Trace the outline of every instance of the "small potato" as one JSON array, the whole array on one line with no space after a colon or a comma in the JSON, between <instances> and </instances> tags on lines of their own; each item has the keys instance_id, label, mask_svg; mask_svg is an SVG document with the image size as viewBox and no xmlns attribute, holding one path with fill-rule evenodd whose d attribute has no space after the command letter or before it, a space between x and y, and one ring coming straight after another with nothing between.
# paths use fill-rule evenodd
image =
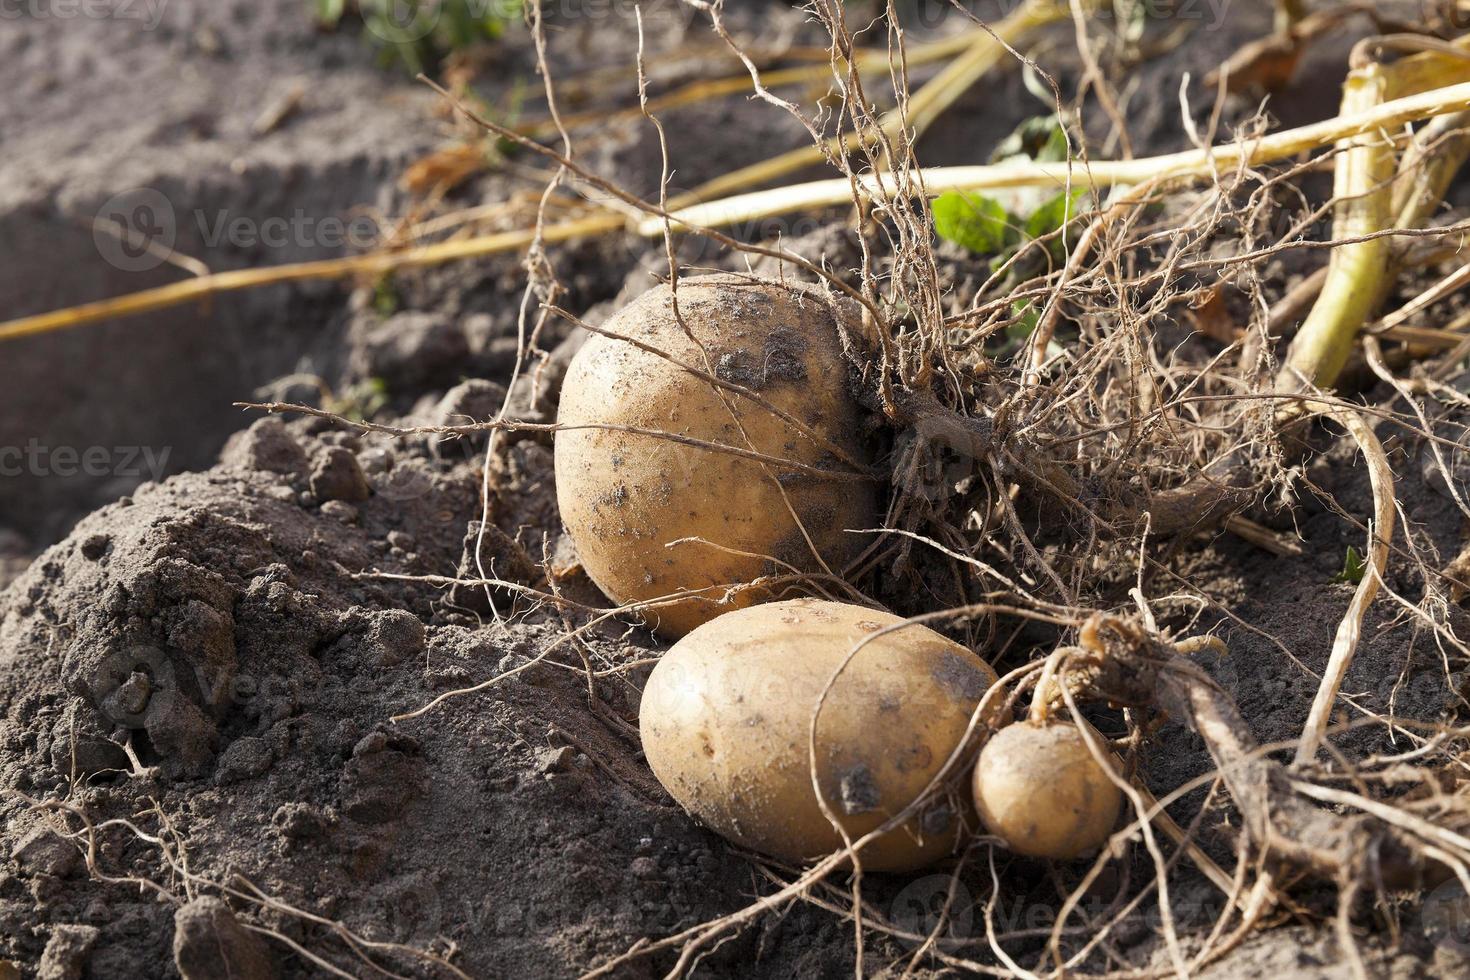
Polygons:
<instances>
[{"instance_id":1,"label":"small potato","mask_svg":"<svg viewBox=\"0 0 1470 980\"><path fill-rule=\"evenodd\" d=\"M559 509L589 577L620 605L686 592L700 597L649 610L643 615L662 633L675 638L725 611L774 597L760 590L741 590L730 603L722 601L728 589L774 573L840 571L871 538L848 531L878 526L875 482L858 474L872 463L863 441L860 408L851 397L839 321L852 330L859 324L849 301L831 299L812 286L714 274L679 281L677 318L667 285L646 292L607 321L603 328L667 355L673 361L631 343L599 335L589 338L569 367L560 402L554 461ZM785 419L741 392L708 381L680 364L754 393L786 415ZM708 447L712 443L800 464L793 468ZM707 444L671 441L662 432Z\"/></svg>"},{"instance_id":2,"label":"small potato","mask_svg":"<svg viewBox=\"0 0 1470 980\"><path fill-rule=\"evenodd\" d=\"M988 832L1002 839L1012 851L1032 857L1066 860L1095 851L1111 834L1120 811L1121 793L1091 753L1076 726L1068 723L1036 724L1023 721L1000 730L986 743L975 769L972 788L976 808Z\"/></svg>"},{"instance_id":3,"label":"small potato","mask_svg":"<svg viewBox=\"0 0 1470 980\"><path fill-rule=\"evenodd\" d=\"M812 781L808 739L812 715L830 679L856 644L902 619L891 614L835 602L801 599L768 603L727 614L692 631L665 654L648 681L640 708L640 727L646 759L662 784L685 809L718 833L744 847L795 863L820 857L844 847L841 836L820 809ZM853 840L876 828L917 799L965 736L970 717L996 676L988 665L966 648L923 626L911 625L872 640L858 652L832 685L817 720L816 757L822 796ZM961 781L934 795L919 814L861 850L862 866L871 871L915 870L953 851L971 832L974 817Z\"/></svg>"}]
</instances>

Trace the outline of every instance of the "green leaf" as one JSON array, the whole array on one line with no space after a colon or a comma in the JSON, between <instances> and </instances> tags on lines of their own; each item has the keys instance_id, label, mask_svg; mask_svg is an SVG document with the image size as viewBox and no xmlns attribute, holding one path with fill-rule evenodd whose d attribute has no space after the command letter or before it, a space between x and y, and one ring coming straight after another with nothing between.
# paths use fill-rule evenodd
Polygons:
<instances>
[{"instance_id":1,"label":"green leaf","mask_svg":"<svg viewBox=\"0 0 1470 980\"><path fill-rule=\"evenodd\" d=\"M941 238L958 244L976 253L983 254L999 253L1017 238L1017 233L1010 215L998 201L982 196L973 196L951 191L938 196L932 203L936 232Z\"/></svg>"},{"instance_id":2,"label":"green leaf","mask_svg":"<svg viewBox=\"0 0 1470 980\"><path fill-rule=\"evenodd\" d=\"M328 27L334 27L339 23L345 12L345 0L316 0L316 16L319 23Z\"/></svg>"},{"instance_id":3,"label":"green leaf","mask_svg":"<svg viewBox=\"0 0 1470 980\"><path fill-rule=\"evenodd\" d=\"M1051 129L1047 136L1046 140L1035 153L1034 159L1040 162L1066 162L1070 157L1070 144L1064 126L1058 121Z\"/></svg>"},{"instance_id":4,"label":"green leaf","mask_svg":"<svg viewBox=\"0 0 1470 980\"><path fill-rule=\"evenodd\" d=\"M389 404L389 392L385 381L377 377L373 377L351 385L339 394L330 395L325 401L323 407L330 412L352 421L361 422L368 421Z\"/></svg>"},{"instance_id":5,"label":"green leaf","mask_svg":"<svg viewBox=\"0 0 1470 980\"><path fill-rule=\"evenodd\" d=\"M1041 309L1030 299L1014 301L1011 308L1014 319L1006 328L1004 333L1006 340L996 356L1001 357L1017 354L1022 351L1039 324ZM1049 362L1064 354L1064 349L1056 339L1049 339L1045 358Z\"/></svg>"},{"instance_id":6,"label":"green leaf","mask_svg":"<svg viewBox=\"0 0 1470 980\"><path fill-rule=\"evenodd\" d=\"M522 0L358 0L351 8L366 24L365 39L380 48L380 59L385 66L397 63L413 74L434 66L453 51L502 38L513 19L518 19L523 6ZM344 0L312 0L318 16L324 23L335 24L349 8Z\"/></svg>"},{"instance_id":7,"label":"green leaf","mask_svg":"<svg viewBox=\"0 0 1470 980\"><path fill-rule=\"evenodd\" d=\"M1043 204L1027 218L1024 228L1025 234L1031 238L1039 238L1057 231L1074 218L1080 210L1079 204L1088 192L1084 189L1074 189L1071 193L1064 192L1052 198Z\"/></svg>"},{"instance_id":8,"label":"green leaf","mask_svg":"<svg viewBox=\"0 0 1470 980\"><path fill-rule=\"evenodd\" d=\"M1069 160L1070 148L1064 126L1055 114L1028 118L998 144L990 157L989 163L996 163L1019 156L1023 156L1042 162L1059 162Z\"/></svg>"},{"instance_id":9,"label":"green leaf","mask_svg":"<svg viewBox=\"0 0 1470 980\"><path fill-rule=\"evenodd\" d=\"M385 273L374 284L373 308L381 316L385 318L394 314L399 306L399 300L391 273Z\"/></svg>"},{"instance_id":10,"label":"green leaf","mask_svg":"<svg viewBox=\"0 0 1470 980\"><path fill-rule=\"evenodd\" d=\"M1031 300L1013 301L1012 308L1012 314L1017 318L1005 329L1006 336L1011 340L1019 342L1026 341L1039 324L1040 313Z\"/></svg>"},{"instance_id":11,"label":"green leaf","mask_svg":"<svg viewBox=\"0 0 1470 980\"><path fill-rule=\"evenodd\" d=\"M1343 570L1332 577L1331 581L1335 583L1357 584L1361 582L1366 572L1366 558L1354 547L1349 545L1346 552Z\"/></svg>"}]
</instances>

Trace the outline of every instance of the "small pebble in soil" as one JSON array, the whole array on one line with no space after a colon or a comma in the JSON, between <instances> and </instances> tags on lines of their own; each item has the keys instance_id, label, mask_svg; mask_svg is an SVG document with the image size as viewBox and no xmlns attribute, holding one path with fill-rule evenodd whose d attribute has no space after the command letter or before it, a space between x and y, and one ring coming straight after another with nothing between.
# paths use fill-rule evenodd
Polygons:
<instances>
[{"instance_id":1,"label":"small pebble in soil","mask_svg":"<svg viewBox=\"0 0 1470 980\"><path fill-rule=\"evenodd\" d=\"M370 448L358 454L358 462L364 472L371 475L379 475L387 473L393 466L393 455L385 449L379 448Z\"/></svg>"},{"instance_id":2,"label":"small pebble in soil","mask_svg":"<svg viewBox=\"0 0 1470 980\"><path fill-rule=\"evenodd\" d=\"M330 500L322 505L321 510L322 514L340 521L345 524L356 524L359 517L359 510L352 505L339 500Z\"/></svg>"}]
</instances>

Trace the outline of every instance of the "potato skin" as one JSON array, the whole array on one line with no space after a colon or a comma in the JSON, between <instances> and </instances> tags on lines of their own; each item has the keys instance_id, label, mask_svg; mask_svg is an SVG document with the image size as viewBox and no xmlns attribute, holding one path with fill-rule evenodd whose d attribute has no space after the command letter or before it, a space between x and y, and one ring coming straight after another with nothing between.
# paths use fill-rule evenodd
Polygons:
<instances>
[{"instance_id":1,"label":"potato skin","mask_svg":"<svg viewBox=\"0 0 1470 980\"><path fill-rule=\"evenodd\" d=\"M851 473L829 450L752 400L706 381L668 360L619 340L597 335L589 339L570 364L560 403L554 454L559 510L589 576L615 603L626 604L688 590L705 596L651 610L644 617L664 635L676 637L726 611L771 597L748 589L728 603L720 602L728 586L787 571L766 560L770 556L807 572L821 571L787 506L788 501L826 562L836 573L872 538L846 532L879 525L874 481L832 478L766 466L755 460L655 436L574 426L601 424L653 430L758 452L826 470ZM837 319L856 330L852 303L830 299L812 286L716 275L679 281L677 319L667 285L643 294L608 320L603 329L632 338L729 382L747 387L827 439L862 467L872 463L861 438L861 411L852 397ZM720 547L694 542L665 546L684 538L700 538Z\"/></svg>"},{"instance_id":2,"label":"potato skin","mask_svg":"<svg viewBox=\"0 0 1470 980\"><path fill-rule=\"evenodd\" d=\"M1117 821L1123 795L1093 757L1076 726L1068 723L1037 724L1022 722L1001 729L987 743L975 768L972 787L976 809L988 832L1002 839L1012 851L1031 857L1068 860L1094 851L1109 837Z\"/></svg>"},{"instance_id":3,"label":"potato skin","mask_svg":"<svg viewBox=\"0 0 1470 980\"><path fill-rule=\"evenodd\" d=\"M727 614L692 631L663 656L646 685L640 711L641 742L651 769L674 798L704 824L739 845L792 862L818 858L844 846L841 837L821 811L812 784L808 744L811 715L825 686L851 649L864 638L902 620L892 614L830 601L800 599L767 603ZM966 648L922 626L912 625L873 640L861 649L833 685L817 721L817 763L822 795L853 839L876 828L919 796L964 736L971 714L996 676L988 665ZM974 826L963 765L948 791L935 796L925 811L862 849L862 866L875 871L912 871L950 853L967 838Z\"/></svg>"}]
</instances>

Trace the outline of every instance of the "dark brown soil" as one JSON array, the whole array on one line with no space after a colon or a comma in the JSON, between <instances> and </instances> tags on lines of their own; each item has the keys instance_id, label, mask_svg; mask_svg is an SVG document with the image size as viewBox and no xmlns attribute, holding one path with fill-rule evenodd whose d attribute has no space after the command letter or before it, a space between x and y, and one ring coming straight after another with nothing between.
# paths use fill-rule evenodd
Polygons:
<instances>
[{"instance_id":1,"label":"dark brown soil","mask_svg":"<svg viewBox=\"0 0 1470 980\"><path fill-rule=\"evenodd\" d=\"M636 627L606 628L571 647L561 618L512 596L409 579L473 572L484 444L342 433L324 422L243 416L229 406L278 376L310 371L342 390L372 377L388 384L382 418L438 423L492 415L511 371L523 270L514 256L397 277L395 311L376 309L370 288L297 287L18 345L0 358L0 383L19 407L0 423L0 446L37 435L58 444L188 444L162 482L0 482L0 597L0 979L179 975L326 976L323 960L353 976L451 976L441 957L471 976L577 976L635 946L743 907L774 887L756 864L680 812L642 764L636 732L639 687L659 644ZM26 65L73 57L118 65L116 79L164 78L175 58L240 96L195 146L170 151L140 122L46 182L40 163L99 126L17 100L0 123L16 133L21 192L0 199L0 238L28 262L60 234L66 199L101 200L126 185L224 182L219 207L245 209L288 171L320 214L394 200L397 166L432 143L427 101L411 83L378 71L355 38L313 35L292 2L200 5L177 3L181 26L132 48L93 25L69 34L42 19L21 24ZM1283 559L1226 534L1158 548L1171 570L1209 600L1192 628L1217 628L1232 653L1205 661L1264 742L1297 736L1351 588L1332 581L1370 508L1366 473L1349 447L1327 436L1305 476L1327 496L1254 518L1302 534L1303 556ZM1462 711L1467 663L1380 599L1345 687L1364 708L1431 723ZM482 557L509 579L536 584L541 555L563 553L548 441L519 437L488 463L493 528ZM852 976L852 923L810 903L761 917L700 960L698 973L723 977ZM801 129L770 107L738 99L666 115L681 187L803 142ZM1470 952L1453 893L1439 890L1421 908L1360 909L1353 925L1369 965L1386 976L1465 975ZM1177 149L1184 139L1175 96L1185 70L1197 78L1265 24L1253 7L1142 68L1134 133L1137 153ZM1346 969L1332 929L1334 891L1297 893L1301 915L1249 939L1209 975L1337 977ZM641 242L579 242L551 250L568 307L596 322L661 272L662 252ZM927 163L974 162L1040 104L1008 70L959 105L921 147ZM1081 872L1014 858L997 865L1007 896L995 916L1011 954L1036 967L1056 909ZM0 279L18 314L148 285L135 277L89 278L95 258L88 234L67 263L11 264ZM1464 540L1461 514L1408 440L1392 447L1400 500L1417 542L1447 562ZM951 881L938 873L864 878L864 900L904 929L927 931ZM628 123L587 138L587 159L637 192L655 189L659 154L645 127ZM1317 47L1296 86L1271 106L1289 124L1332 113L1349 31ZM627 65L634 40L627 21L569 18L553 49L558 66ZM290 69L312 80L313 109L274 145L242 134L272 80ZM1210 768L1199 738L1169 723L1144 747L1146 781L1161 794ZM990 872L977 864L963 872L947 948L992 965L981 908ZM1222 897L1186 864L1170 879L1172 907L1187 950L1199 948ZM839 213L779 227L794 250L851 270L857 255ZM1135 965L1168 971L1153 908L1118 931L1115 948ZM1153 876L1147 856L1137 847L1095 884L1096 911ZM728 13L736 27L769 39L809 31L785 4ZM864 966L871 975L901 976L914 944L869 931ZM561 358L516 399L521 418L552 419ZM1230 869L1234 814L1217 806L1201 824L1205 847ZM395 724L390 718L543 657L500 683ZM1375 725L1335 740L1350 755L1398 751ZM493 173L459 192L467 204L504 199L516 179ZM199 109L183 90L151 119L172 133ZM524 52L509 53L490 86L491 97L531 72ZM1391 564L1387 585L1414 602L1424 587L1406 561ZM1077 80L1060 31L1046 61L1065 91ZM1052 639L1029 631L996 667L1018 667ZM198 51L199 31L210 25L235 41L228 55ZM108 172L143 146L157 152L120 184ZM745 261L689 245L692 263L742 269ZM663 975L671 956L633 961L624 975ZM220 267L288 261L292 256L216 255ZM104 365L135 349L133 370L94 384ZM566 356L577 339L561 324L541 344ZM659 44L673 48L687 17L660 23ZM1197 608L1159 606L1164 625L1181 626ZM1182 823L1197 814L1203 790L1172 809ZM96 113L123 111L99 80ZM965 256L949 256L955 281L974 276ZM313 388L286 381L276 393L310 400ZM227 177L239 153L255 178ZM198 339L217 323L229 342ZM716 72L686 63L673 77ZM921 958L919 976L946 972ZM1087 969L1119 968L1100 954Z\"/></svg>"}]
</instances>

